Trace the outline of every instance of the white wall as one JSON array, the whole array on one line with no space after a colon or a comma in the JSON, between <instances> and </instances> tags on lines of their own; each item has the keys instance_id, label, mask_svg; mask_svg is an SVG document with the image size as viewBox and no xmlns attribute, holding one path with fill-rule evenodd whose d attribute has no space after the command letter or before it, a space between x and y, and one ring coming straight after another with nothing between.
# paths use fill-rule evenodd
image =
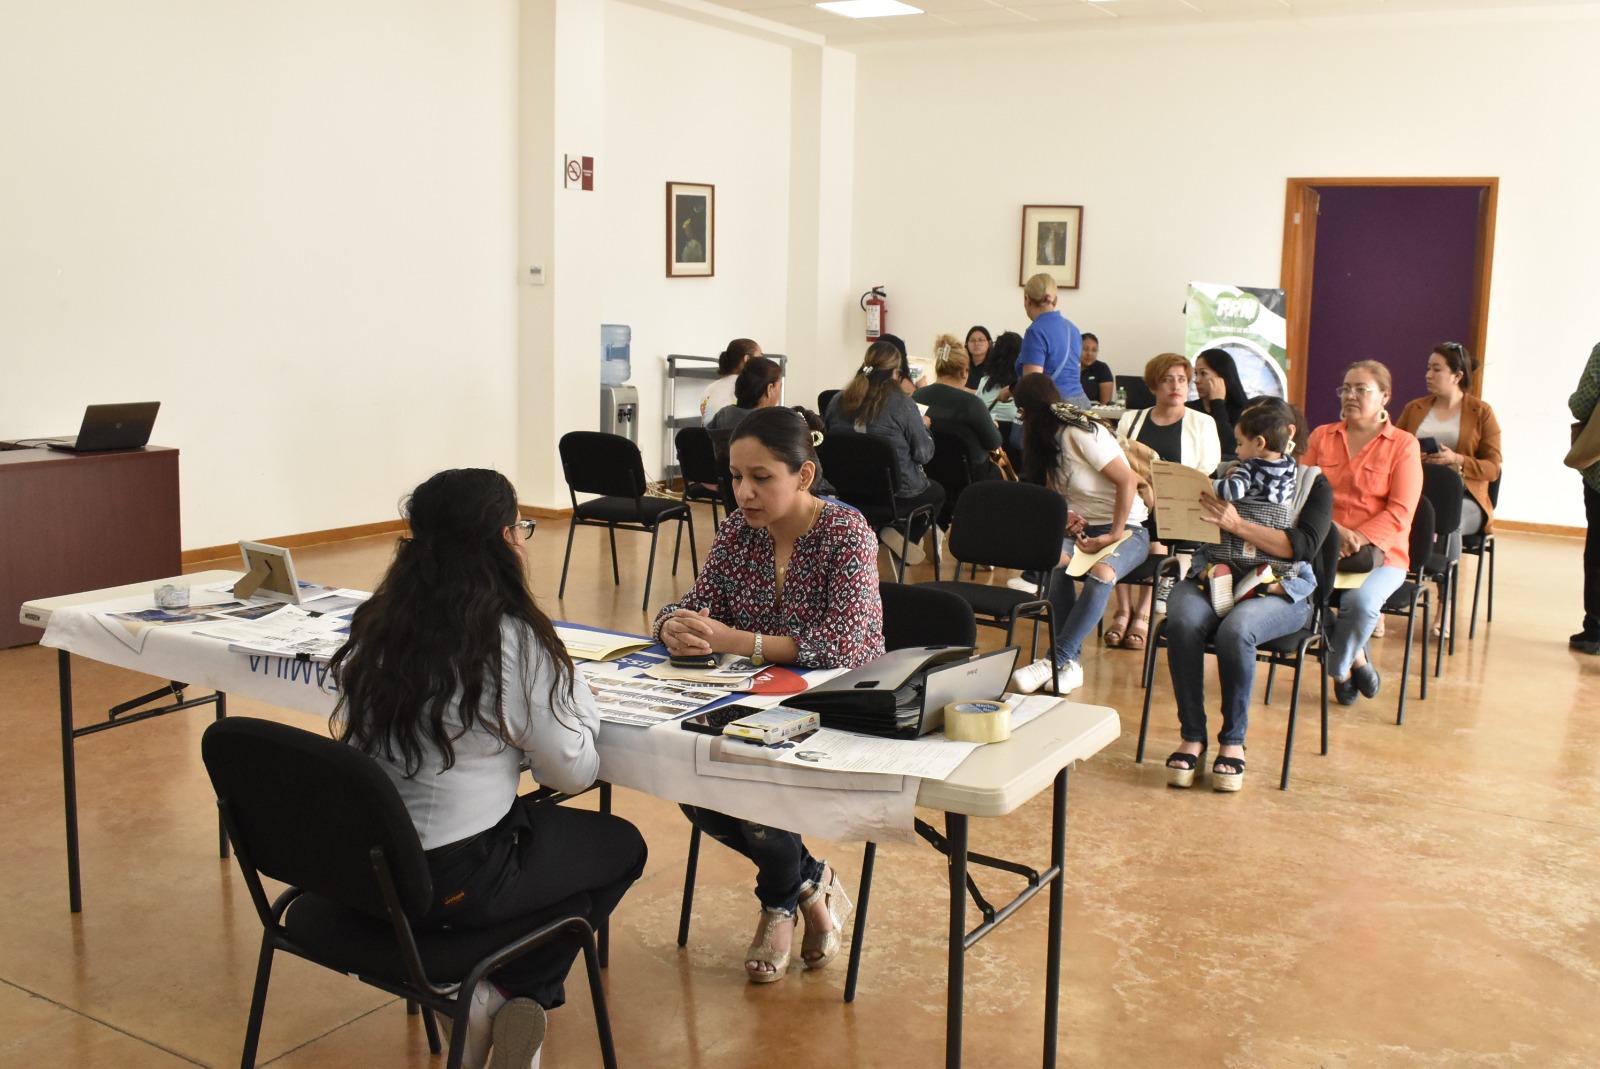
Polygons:
<instances>
[{"instance_id":1,"label":"white wall","mask_svg":"<svg viewBox=\"0 0 1600 1069\"><path fill-rule=\"evenodd\" d=\"M1155 352L1182 347L1184 285L1192 279L1276 286L1280 275L1285 179L1292 176L1499 176L1501 180L1484 383L1503 426L1509 471L1499 513L1509 519L1583 526L1577 478L1558 464L1566 446L1565 400L1600 329L1591 311L1600 288L1600 204L1591 193L1600 166L1600 97L1592 78L1592 48L1600 23L1593 12L1546 10L1523 17L1445 17L1231 26L1216 30L1037 35L989 41L862 47L858 59L855 274L889 286L892 328L921 352L941 330L1025 328L1017 279L1022 204L1082 204L1085 209L1081 288L1061 294L1064 314L1102 337L1102 353L1119 373L1135 373Z\"/></svg>"},{"instance_id":2,"label":"white wall","mask_svg":"<svg viewBox=\"0 0 1600 1069\"><path fill-rule=\"evenodd\" d=\"M310 2L55 0L0 8L0 431L11 437L70 433L88 402L160 399L155 441L182 448L183 545L192 547L392 519L400 493L439 466L513 464L515 410L507 385L514 367L515 12L509 0L443 5L422 0L346 0L336 6Z\"/></svg>"},{"instance_id":3,"label":"white wall","mask_svg":"<svg viewBox=\"0 0 1600 1069\"><path fill-rule=\"evenodd\" d=\"M591 252L607 266L602 321L629 324L633 330L631 384L640 390L640 440L648 473L659 474L668 440L663 429L666 354L717 355L731 338L751 337L772 353L784 351L787 331L791 55L788 47L620 2L606 7L606 154L597 160L596 187L604 198L603 242ZM715 184L715 277L708 278L665 277L665 184L669 181ZM591 345L572 358L588 363L598 385L599 321L595 322ZM596 427L598 399L571 414L572 427ZM706 383L680 383L693 398L680 398L679 411L692 412Z\"/></svg>"}]
</instances>

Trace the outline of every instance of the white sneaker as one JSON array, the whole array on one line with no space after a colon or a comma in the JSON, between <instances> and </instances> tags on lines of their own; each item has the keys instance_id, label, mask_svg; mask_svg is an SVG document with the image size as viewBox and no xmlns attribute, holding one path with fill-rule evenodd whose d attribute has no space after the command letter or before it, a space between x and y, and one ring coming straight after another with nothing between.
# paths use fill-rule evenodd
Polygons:
<instances>
[{"instance_id":1,"label":"white sneaker","mask_svg":"<svg viewBox=\"0 0 1600 1069\"><path fill-rule=\"evenodd\" d=\"M1059 667L1057 672L1059 689L1062 694L1068 694L1082 687L1084 679L1083 669L1080 662L1069 660Z\"/></svg>"},{"instance_id":2,"label":"white sneaker","mask_svg":"<svg viewBox=\"0 0 1600 1069\"><path fill-rule=\"evenodd\" d=\"M1006 580L1006 586L1010 588L1024 593L1035 594L1038 590L1038 584L1019 577Z\"/></svg>"},{"instance_id":3,"label":"white sneaker","mask_svg":"<svg viewBox=\"0 0 1600 1069\"><path fill-rule=\"evenodd\" d=\"M480 982L473 992L469 1014L461 1069L485 1069L490 1052L492 1025L498 1014L509 1002L489 980ZM452 1024L449 1019L441 1015L438 1019L446 1045L451 1041Z\"/></svg>"},{"instance_id":4,"label":"white sneaker","mask_svg":"<svg viewBox=\"0 0 1600 1069\"><path fill-rule=\"evenodd\" d=\"M907 565L919 565L925 561L926 554L918 543L907 544L902 533L894 528L885 528L880 535L880 540L893 554L904 559Z\"/></svg>"},{"instance_id":5,"label":"white sneaker","mask_svg":"<svg viewBox=\"0 0 1600 1069\"><path fill-rule=\"evenodd\" d=\"M1168 597L1175 584L1175 578L1170 575L1164 575L1157 582L1154 598L1154 609L1156 613L1166 614Z\"/></svg>"},{"instance_id":6,"label":"white sneaker","mask_svg":"<svg viewBox=\"0 0 1600 1069\"><path fill-rule=\"evenodd\" d=\"M1030 695L1050 684L1052 663L1049 659L1041 658L1014 671L1011 680L1012 691ZM1059 693L1067 694L1081 687L1083 682L1083 671L1080 662L1068 660L1056 669Z\"/></svg>"},{"instance_id":7,"label":"white sneaker","mask_svg":"<svg viewBox=\"0 0 1600 1069\"><path fill-rule=\"evenodd\" d=\"M547 1028L545 1011L537 1002L523 997L508 1001L495 1016L493 1027L493 1061L488 1069L537 1069Z\"/></svg>"}]
</instances>

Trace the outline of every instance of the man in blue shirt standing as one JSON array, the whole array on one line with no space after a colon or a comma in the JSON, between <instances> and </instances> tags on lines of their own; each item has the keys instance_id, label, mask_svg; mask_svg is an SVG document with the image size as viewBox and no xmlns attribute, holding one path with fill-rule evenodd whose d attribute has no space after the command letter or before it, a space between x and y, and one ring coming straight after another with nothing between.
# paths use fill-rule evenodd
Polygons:
<instances>
[{"instance_id":1,"label":"man in blue shirt standing","mask_svg":"<svg viewBox=\"0 0 1600 1069\"><path fill-rule=\"evenodd\" d=\"M1040 273L1029 278L1024 288L1024 307L1031 323L1024 336L1017 362L1017 377L1040 371L1053 379L1066 403L1086 408L1092 403L1083 391L1080 375L1082 336L1078 327L1057 311L1057 284L1051 275Z\"/></svg>"}]
</instances>

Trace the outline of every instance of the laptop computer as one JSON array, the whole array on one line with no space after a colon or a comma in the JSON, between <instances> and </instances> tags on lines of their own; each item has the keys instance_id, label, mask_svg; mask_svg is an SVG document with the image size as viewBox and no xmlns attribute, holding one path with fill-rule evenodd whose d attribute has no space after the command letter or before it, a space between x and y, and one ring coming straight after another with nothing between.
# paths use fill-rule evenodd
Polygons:
<instances>
[{"instance_id":1,"label":"laptop computer","mask_svg":"<svg viewBox=\"0 0 1600 1069\"><path fill-rule=\"evenodd\" d=\"M74 437L45 441L49 448L74 453L83 453L140 448L146 445L150 437L160 402L141 402L105 405L88 405L79 433Z\"/></svg>"}]
</instances>

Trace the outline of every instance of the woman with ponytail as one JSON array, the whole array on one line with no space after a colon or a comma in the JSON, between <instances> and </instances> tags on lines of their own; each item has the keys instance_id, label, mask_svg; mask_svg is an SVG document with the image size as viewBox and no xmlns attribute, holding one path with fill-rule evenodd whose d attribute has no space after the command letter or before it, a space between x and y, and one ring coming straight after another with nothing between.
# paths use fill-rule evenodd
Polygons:
<instances>
[{"instance_id":1,"label":"woman with ponytail","mask_svg":"<svg viewBox=\"0 0 1600 1069\"><path fill-rule=\"evenodd\" d=\"M707 425L721 408L735 403L735 386L739 373L750 358L763 356L762 350L756 342L746 337L732 340L718 358L718 378L709 385L701 402L700 409L703 425Z\"/></svg>"}]
</instances>

